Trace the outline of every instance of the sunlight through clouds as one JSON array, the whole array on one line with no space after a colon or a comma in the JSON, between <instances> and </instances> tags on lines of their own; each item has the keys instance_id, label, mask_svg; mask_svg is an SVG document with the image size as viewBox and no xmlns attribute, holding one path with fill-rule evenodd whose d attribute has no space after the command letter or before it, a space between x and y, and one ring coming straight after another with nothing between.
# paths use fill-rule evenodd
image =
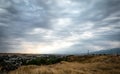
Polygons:
<instances>
[{"instance_id":1,"label":"sunlight through clouds","mask_svg":"<svg viewBox=\"0 0 120 74\"><path fill-rule=\"evenodd\" d=\"M52 24L57 27L59 26L60 27L65 27L72 24L72 19L70 18L55 18L57 19L52 19L51 24Z\"/></svg>"},{"instance_id":2,"label":"sunlight through clouds","mask_svg":"<svg viewBox=\"0 0 120 74\"><path fill-rule=\"evenodd\" d=\"M93 51L106 49L115 48L120 48L119 44L120 44L120 15L120 1L118 0L0 0L0 52L12 52L40 53L42 54L47 53L76 53L85 53L87 49L88 50Z\"/></svg>"}]
</instances>

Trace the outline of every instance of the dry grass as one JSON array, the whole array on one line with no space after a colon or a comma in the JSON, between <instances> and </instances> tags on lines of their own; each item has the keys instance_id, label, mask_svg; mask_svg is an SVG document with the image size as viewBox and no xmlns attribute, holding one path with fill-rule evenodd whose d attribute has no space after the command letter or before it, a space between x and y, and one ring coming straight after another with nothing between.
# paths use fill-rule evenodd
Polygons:
<instances>
[{"instance_id":1,"label":"dry grass","mask_svg":"<svg viewBox=\"0 0 120 74\"><path fill-rule=\"evenodd\" d=\"M87 60L83 63L77 62L67 62L63 61L60 63L51 65L41 66L37 66L33 65L29 66L23 66L14 71L12 71L8 74L120 74L120 57L103 56L102 56L98 56Z\"/></svg>"}]
</instances>

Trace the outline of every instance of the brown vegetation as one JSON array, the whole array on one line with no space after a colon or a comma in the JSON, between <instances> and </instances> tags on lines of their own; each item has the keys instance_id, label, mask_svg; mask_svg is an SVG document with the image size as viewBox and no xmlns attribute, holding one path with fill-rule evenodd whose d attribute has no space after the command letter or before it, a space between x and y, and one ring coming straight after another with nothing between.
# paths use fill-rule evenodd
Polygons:
<instances>
[{"instance_id":1,"label":"brown vegetation","mask_svg":"<svg viewBox=\"0 0 120 74\"><path fill-rule=\"evenodd\" d=\"M120 56L98 56L90 57L86 59L84 59L84 57L82 58L81 56L81 58L76 56L76 57L74 56L69 57L72 59L71 62L67 62L63 61L59 63L51 65L43 65L39 66L33 65L23 66L14 71L9 72L9 74L120 74ZM82 60L83 58L84 60ZM76 61L73 61L74 60ZM78 60L80 61L77 61Z\"/></svg>"}]
</instances>

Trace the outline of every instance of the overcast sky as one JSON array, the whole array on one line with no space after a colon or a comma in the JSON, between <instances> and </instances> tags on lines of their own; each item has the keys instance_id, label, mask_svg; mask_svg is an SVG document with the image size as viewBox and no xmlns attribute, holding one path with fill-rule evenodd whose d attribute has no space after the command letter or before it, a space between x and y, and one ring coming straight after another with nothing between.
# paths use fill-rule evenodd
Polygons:
<instances>
[{"instance_id":1,"label":"overcast sky","mask_svg":"<svg viewBox=\"0 0 120 74\"><path fill-rule=\"evenodd\" d=\"M116 48L120 48L120 0L0 0L0 52L11 52L16 53L14 52L21 53L42 53L40 54L46 53L46 54L50 53L77 54L81 53L85 53L89 50L92 51L96 51L105 49Z\"/></svg>"}]
</instances>

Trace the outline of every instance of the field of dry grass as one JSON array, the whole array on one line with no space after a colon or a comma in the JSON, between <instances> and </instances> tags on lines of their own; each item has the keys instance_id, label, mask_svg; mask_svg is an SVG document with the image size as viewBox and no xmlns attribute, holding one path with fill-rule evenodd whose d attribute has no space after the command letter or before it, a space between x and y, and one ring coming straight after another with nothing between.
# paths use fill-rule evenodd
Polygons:
<instances>
[{"instance_id":1,"label":"field of dry grass","mask_svg":"<svg viewBox=\"0 0 120 74\"><path fill-rule=\"evenodd\" d=\"M73 62L67 62L63 61L59 63L51 65L45 65L37 66L35 65L23 66L14 71L9 72L9 74L120 74L120 56L97 56L89 59L87 59L83 62L71 61Z\"/></svg>"}]
</instances>

